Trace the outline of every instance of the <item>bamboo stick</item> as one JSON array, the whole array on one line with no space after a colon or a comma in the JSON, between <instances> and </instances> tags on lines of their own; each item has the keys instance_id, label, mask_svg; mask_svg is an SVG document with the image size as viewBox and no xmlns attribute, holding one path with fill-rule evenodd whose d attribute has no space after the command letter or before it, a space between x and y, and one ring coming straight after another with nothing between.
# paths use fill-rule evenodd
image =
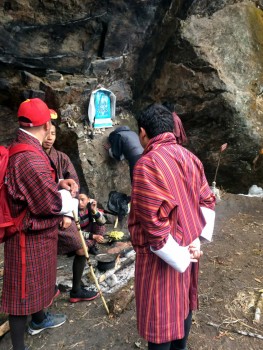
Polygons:
<instances>
[{"instance_id":1,"label":"bamboo stick","mask_svg":"<svg viewBox=\"0 0 263 350\"><path fill-rule=\"evenodd\" d=\"M118 216L116 216L114 227L114 229L116 229L118 225Z\"/></svg>"},{"instance_id":2,"label":"bamboo stick","mask_svg":"<svg viewBox=\"0 0 263 350\"><path fill-rule=\"evenodd\" d=\"M73 211L73 216L81 239L82 245L85 255L86 259L90 269L91 274L95 283L96 287L97 288L102 300L104 306L108 315L109 315L109 310L105 300L102 293L101 289L100 289L98 281L94 272L92 264L91 264L87 248L86 243L82 234L82 233L78 217L75 211Z\"/></svg>"},{"instance_id":3,"label":"bamboo stick","mask_svg":"<svg viewBox=\"0 0 263 350\"><path fill-rule=\"evenodd\" d=\"M3 323L0 327L0 337L1 337L10 330L9 321L7 321Z\"/></svg>"}]
</instances>

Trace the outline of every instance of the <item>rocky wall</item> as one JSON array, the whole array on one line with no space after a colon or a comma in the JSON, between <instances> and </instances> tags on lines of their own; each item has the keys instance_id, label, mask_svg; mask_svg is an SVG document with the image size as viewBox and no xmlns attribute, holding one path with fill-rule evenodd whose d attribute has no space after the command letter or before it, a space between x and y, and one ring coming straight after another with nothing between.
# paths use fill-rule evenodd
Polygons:
<instances>
[{"instance_id":1,"label":"rocky wall","mask_svg":"<svg viewBox=\"0 0 263 350\"><path fill-rule=\"evenodd\" d=\"M16 111L19 104L25 98L40 97L59 113L57 147L69 155L77 169L82 185L89 187L92 196L96 196L101 204L105 206L111 189L130 193L130 183L127 163L110 160L103 146L111 129L102 130L93 134L88 122L88 105L91 91L100 84L114 92L117 98L117 108L116 125L128 125L136 131L135 113L150 102L173 102L183 122L190 141L187 147L197 154L204 163L209 183L213 180L218 158L220 145L227 142L229 146L222 157L217 180L218 185L231 192L246 192L252 184L263 185L262 155L258 155L262 145L262 71L263 17L261 1L248 1L162 0L79 1L75 0L41 1L18 0L14 1L4 1L0 8L0 143L9 144L14 136L16 128Z\"/></svg>"}]
</instances>

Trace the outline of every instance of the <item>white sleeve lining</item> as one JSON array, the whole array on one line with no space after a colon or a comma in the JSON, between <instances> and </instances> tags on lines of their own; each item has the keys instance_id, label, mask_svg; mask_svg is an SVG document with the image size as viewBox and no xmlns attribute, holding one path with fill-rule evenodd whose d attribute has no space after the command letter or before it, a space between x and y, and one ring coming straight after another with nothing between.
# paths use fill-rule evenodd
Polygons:
<instances>
[{"instance_id":1,"label":"white sleeve lining","mask_svg":"<svg viewBox=\"0 0 263 350\"><path fill-rule=\"evenodd\" d=\"M70 192L64 189L60 190L59 191L60 195L61 193L62 201L62 207L60 212L59 215L63 215L69 212L72 212L73 208L72 196L71 196Z\"/></svg>"},{"instance_id":2,"label":"white sleeve lining","mask_svg":"<svg viewBox=\"0 0 263 350\"><path fill-rule=\"evenodd\" d=\"M74 219L73 212L74 211L78 217L78 210L79 200L75 198L70 199L72 200L72 204L73 208L72 210L64 214L65 215Z\"/></svg>"},{"instance_id":3,"label":"white sleeve lining","mask_svg":"<svg viewBox=\"0 0 263 350\"><path fill-rule=\"evenodd\" d=\"M179 272L182 273L187 269L190 264L190 253L188 249L188 247L184 247L180 246L179 245L173 238L169 233L168 239L166 243L161 249L157 250L155 250L151 247L150 246L151 251L163 260L169 265Z\"/></svg>"}]
</instances>

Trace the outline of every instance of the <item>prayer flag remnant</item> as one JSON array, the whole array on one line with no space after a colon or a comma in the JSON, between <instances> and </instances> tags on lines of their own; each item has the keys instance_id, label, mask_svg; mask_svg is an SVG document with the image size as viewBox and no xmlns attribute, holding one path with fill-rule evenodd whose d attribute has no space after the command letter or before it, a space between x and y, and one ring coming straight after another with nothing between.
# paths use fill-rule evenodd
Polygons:
<instances>
[{"instance_id":1,"label":"prayer flag remnant","mask_svg":"<svg viewBox=\"0 0 263 350\"><path fill-rule=\"evenodd\" d=\"M220 152L222 152L227 148L228 144L226 143L222 145L220 149Z\"/></svg>"}]
</instances>

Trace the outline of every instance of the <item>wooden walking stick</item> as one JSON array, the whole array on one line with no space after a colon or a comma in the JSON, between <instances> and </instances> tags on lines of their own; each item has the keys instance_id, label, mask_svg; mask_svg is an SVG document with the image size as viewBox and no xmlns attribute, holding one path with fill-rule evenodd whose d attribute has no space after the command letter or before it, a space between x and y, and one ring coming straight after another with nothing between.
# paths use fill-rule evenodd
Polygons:
<instances>
[{"instance_id":1,"label":"wooden walking stick","mask_svg":"<svg viewBox=\"0 0 263 350\"><path fill-rule=\"evenodd\" d=\"M216 179L218 170L220 163L222 152L225 151L228 145L226 142L225 144L221 145L219 155L217 166L214 178L214 181L213 181L216 185Z\"/></svg>"},{"instance_id":2,"label":"wooden walking stick","mask_svg":"<svg viewBox=\"0 0 263 350\"><path fill-rule=\"evenodd\" d=\"M87 248L86 243L82 234L82 233L78 217L75 211L73 211L73 214L76 225L80 236L86 259L90 269L92 277L93 277L94 281L102 300L104 306L108 315L109 315L109 310L105 300L102 293L101 289L100 289L98 281L94 272L92 264L91 264Z\"/></svg>"},{"instance_id":3,"label":"wooden walking stick","mask_svg":"<svg viewBox=\"0 0 263 350\"><path fill-rule=\"evenodd\" d=\"M10 330L9 321L7 321L3 323L0 327L0 337L1 337Z\"/></svg>"}]
</instances>

